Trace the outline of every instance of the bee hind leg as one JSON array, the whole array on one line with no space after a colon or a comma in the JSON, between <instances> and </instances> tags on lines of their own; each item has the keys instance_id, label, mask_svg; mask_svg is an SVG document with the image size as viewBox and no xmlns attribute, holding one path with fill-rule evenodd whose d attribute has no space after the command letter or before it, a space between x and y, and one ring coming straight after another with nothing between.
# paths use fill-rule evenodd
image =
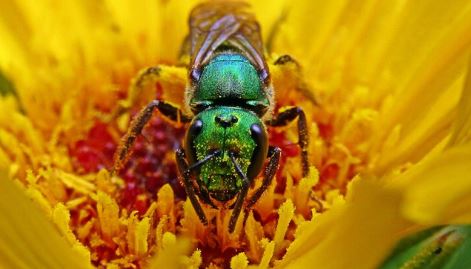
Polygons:
<instances>
[{"instance_id":1,"label":"bee hind leg","mask_svg":"<svg viewBox=\"0 0 471 269\"><path fill-rule=\"evenodd\" d=\"M315 96L314 92L305 80L303 74L301 65L294 58L289 55L282 55L275 60L270 68L275 72L272 72L273 75L282 74L282 78L277 79L275 78L273 79L275 89L281 89L286 88L286 85L277 85L276 81L289 81L290 86L296 91L300 93L315 105L319 105ZM281 84L287 84L282 82Z\"/></svg>"},{"instance_id":2,"label":"bee hind leg","mask_svg":"<svg viewBox=\"0 0 471 269\"><path fill-rule=\"evenodd\" d=\"M186 76L187 72L185 67L180 67L161 65L150 67L141 70L138 75L132 79L128 90L127 98L118 102L117 107L112 114L111 119L115 119L129 110L133 107L139 107L145 105L148 101L156 98L156 85L160 83L164 87L177 88L181 88L181 92L184 92L186 81Z\"/></svg>"}]
</instances>

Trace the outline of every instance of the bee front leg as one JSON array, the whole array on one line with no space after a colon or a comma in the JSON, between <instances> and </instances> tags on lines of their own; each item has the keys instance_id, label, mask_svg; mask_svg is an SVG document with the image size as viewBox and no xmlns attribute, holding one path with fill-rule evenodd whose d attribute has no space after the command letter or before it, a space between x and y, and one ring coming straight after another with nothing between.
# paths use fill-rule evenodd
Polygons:
<instances>
[{"instance_id":1,"label":"bee front leg","mask_svg":"<svg viewBox=\"0 0 471 269\"><path fill-rule=\"evenodd\" d=\"M302 171L303 177L307 176L309 171L308 151L307 151L309 140L306 117L304 111L299 107L285 107L287 108L282 108L280 113L276 115L270 120L266 122L267 125L275 127L285 126L297 118L298 136L298 145L300 146L301 150Z\"/></svg>"},{"instance_id":2,"label":"bee front leg","mask_svg":"<svg viewBox=\"0 0 471 269\"><path fill-rule=\"evenodd\" d=\"M240 166L235 159L234 155L231 152L230 155L231 160L235 167L237 174L241 177L243 185L241 190L238 195L237 199L234 205L234 209L233 209L229 224L229 233L232 233L234 230L239 216L242 208L243 203L247 195L249 187L249 180L245 174L243 172Z\"/></svg>"},{"instance_id":3,"label":"bee front leg","mask_svg":"<svg viewBox=\"0 0 471 269\"><path fill-rule=\"evenodd\" d=\"M208 221L202 208L196 196L190 173L191 171L185 158L185 155L183 149L177 149L176 154L177 166L182 177L184 185L185 190L192 205L200 220L204 225L208 225Z\"/></svg>"},{"instance_id":4,"label":"bee front leg","mask_svg":"<svg viewBox=\"0 0 471 269\"><path fill-rule=\"evenodd\" d=\"M279 163L281 154L281 149L277 147L274 147L270 146L268 154L270 159L264 173L264 178L262 184L258 190L249 198L249 201L246 208L250 208L255 204L270 185L275 175L278 168Z\"/></svg>"},{"instance_id":5,"label":"bee front leg","mask_svg":"<svg viewBox=\"0 0 471 269\"><path fill-rule=\"evenodd\" d=\"M132 122L126 134L122 139L121 143L116 152L114 158L114 163L112 173L113 174L120 170L129 156L130 150L134 144L138 135L140 135L144 127L150 119L152 115L154 110L157 109L165 116L171 120L177 122L182 122L186 123L192 121L189 117L184 115L180 109L167 102L158 100L154 100L141 110L137 116Z\"/></svg>"}]
</instances>

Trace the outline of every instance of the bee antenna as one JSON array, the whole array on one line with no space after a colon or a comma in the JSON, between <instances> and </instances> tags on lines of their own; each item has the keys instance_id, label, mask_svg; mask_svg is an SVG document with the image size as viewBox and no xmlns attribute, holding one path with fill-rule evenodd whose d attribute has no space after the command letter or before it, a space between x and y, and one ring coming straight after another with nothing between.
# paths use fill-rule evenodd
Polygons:
<instances>
[{"instance_id":1,"label":"bee antenna","mask_svg":"<svg viewBox=\"0 0 471 269\"><path fill-rule=\"evenodd\" d=\"M215 151L210 153L201 160L200 160L188 167L187 171L190 171L202 165L213 158L219 156L221 154L221 150L217 150Z\"/></svg>"}]
</instances>

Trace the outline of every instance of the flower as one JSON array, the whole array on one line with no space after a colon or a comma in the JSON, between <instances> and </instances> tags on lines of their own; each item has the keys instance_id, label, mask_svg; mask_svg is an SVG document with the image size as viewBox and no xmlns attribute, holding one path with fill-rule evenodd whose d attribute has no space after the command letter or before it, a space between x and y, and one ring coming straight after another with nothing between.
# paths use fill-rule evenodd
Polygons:
<instances>
[{"instance_id":1,"label":"flower","mask_svg":"<svg viewBox=\"0 0 471 269\"><path fill-rule=\"evenodd\" d=\"M168 267L246 268L249 264L261 267L373 268L381 265L400 238L436 225L469 224L471 147L470 140L471 75L468 55L471 42L471 4L464 1L451 6L439 1L420 2L416 1L346 1L252 2L271 52L268 56L278 107L295 104L304 108L310 123L310 159L313 165L309 176L302 179L296 142L296 128L270 129L270 142L281 147L284 153L275 181L252 210L239 219L233 234L227 232L230 210L204 208L212 223L207 227L201 224L178 181L173 151L181 141L185 127L170 125L158 116L152 120L136 143L133 154L117 177L109 174L113 154L133 114L156 96L182 106L187 70L178 63L177 54L187 29L188 13L194 5L176 1L44 3L31 6L27 1L3 2L0 24L0 67L1 73L0 126L0 263L3 267L48 268L151 268L164 264ZM139 74L157 64L161 76L139 81ZM271 64L283 53L289 53L299 63Z\"/></svg>"}]
</instances>

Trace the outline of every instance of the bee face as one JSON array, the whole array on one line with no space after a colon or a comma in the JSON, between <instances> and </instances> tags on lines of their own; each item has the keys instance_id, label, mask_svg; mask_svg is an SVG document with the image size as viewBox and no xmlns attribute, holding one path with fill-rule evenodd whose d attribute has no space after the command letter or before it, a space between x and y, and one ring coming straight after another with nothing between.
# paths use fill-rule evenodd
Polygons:
<instances>
[{"instance_id":1,"label":"bee face","mask_svg":"<svg viewBox=\"0 0 471 269\"><path fill-rule=\"evenodd\" d=\"M198 169L198 183L208 191L211 197L219 201L227 201L234 197L239 191L243 185L242 178L238 176L236 165L238 165L243 173L251 180L259 173L267 154L268 147L266 130L263 124L255 114L239 108L229 107L219 107L202 111L193 121L187 133L186 140L186 153L189 158L190 165L199 161L217 151L218 155L205 163Z\"/></svg>"}]
</instances>

